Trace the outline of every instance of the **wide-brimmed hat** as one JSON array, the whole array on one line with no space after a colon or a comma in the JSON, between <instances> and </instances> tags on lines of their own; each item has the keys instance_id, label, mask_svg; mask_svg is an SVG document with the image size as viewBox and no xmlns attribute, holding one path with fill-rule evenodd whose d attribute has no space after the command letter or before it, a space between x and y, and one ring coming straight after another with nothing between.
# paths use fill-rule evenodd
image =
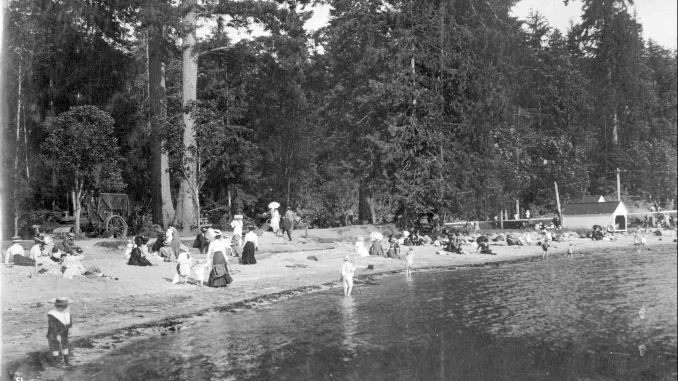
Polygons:
<instances>
[{"instance_id":1,"label":"wide-brimmed hat","mask_svg":"<svg viewBox=\"0 0 678 381\"><path fill-rule=\"evenodd\" d=\"M183 244L182 243L179 247L179 251L182 252L188 252L189 250L189 248Z\"/></svg>"},{"instance_id":2,"label":"wide-brimmed hat","mask_svg":"<svg viewBox=\"0 0 678 381\"><path fill-rule=\"evenodd\" d=\"M20 242L22 240L20 236L14 236L11 238L11 242Z\"/></svg>"},{"instance_id":3,"label":"wide-brimmed hat","mask_svg":"<svg viewBox=\"0 0 678 381\"><path fill-rule=\"evenodd\" d=\"M68 237L74 238L75 236L75 234L71 232L69 232L68 235Z\"/></svg>"},{"instance_id":4,"label":"wide-brimmed hat","mask_svg":"<svg viewBox=\"0 0 678 381\"><path fill-rule=\"evenodd\" d=\"M243 219L243 215L239 214L237 214L232 218L237 219Z\"/></svg>"},{"instance_id":5,"label":"wide-brimmed hat","mask_svg":"<svg viewBox=\"0 0 678 381\"><path fill-rule=\"evenodd\" d=\"M55 300L54 304L58 307L61 306L65 307L68 306L69 302L67 298L63 297L57 297Z\"/></svg>"}]
</instances>

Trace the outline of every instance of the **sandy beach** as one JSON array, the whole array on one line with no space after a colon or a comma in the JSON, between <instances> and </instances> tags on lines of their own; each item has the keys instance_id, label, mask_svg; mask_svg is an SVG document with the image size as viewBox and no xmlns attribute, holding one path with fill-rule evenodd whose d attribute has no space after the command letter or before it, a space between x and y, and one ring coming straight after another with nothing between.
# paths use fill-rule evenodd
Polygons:
<instances>
[{"instance_id":1,"label":"sandy beach","mask_svg":"<svg viewBox=\"0 0 678 381\"><path fill-rule=\"evenodd\" d=\"M354 226L345 228L321 229L295 231L291 242L274 236L270 231L260 237L257 265L239 265L236 258L231 258L234 282L228 288L213 288L171 283L176 264L151 259L157 265L149 267L126 266L123 242L103 239L80 240L75 242L84 249L85 258L82 262L85 267L97 266L106 277L83 276L68 280L49 272L32 277L33 267L2 267L2 363L4 376L18 368L30 374L29 368L41 370L43 378L58 378L58 369L39 365L40 361L48 352L46 337L46 315L55 297L64 296L70 299L74 325L70 333L74 353L73 364L77 366L130 341L149 335L166 334L168 330L177 330L185 319L199 319L202 314L218 311L234 311L310 291L335 287L339 293L339 269L345 255L354 253L353 244L358 235L368 236L375 228L370 226ZM477 254L471 251L465 255L436 255L439 249L431 245L415 247L415 271L429 271L487 265L517 261L542 260L542 248L533 246L492 245L495 255ZM624 235L615 241L594 241L584 238L573 238L553 244L549 251L549 260L565 256L570 242L575 246L575 256L592 255L605 251L632 247L632 235ZM358 284L368 282L371 277L404 271L404 261L375 257L356 257ZM647 251L661 245L677 247L668 231L662 237L648 234ZM196 249L190 249L194 259L205 259ZM194 236L182 237L190 247Z\"/></svg>"}]
</instances>

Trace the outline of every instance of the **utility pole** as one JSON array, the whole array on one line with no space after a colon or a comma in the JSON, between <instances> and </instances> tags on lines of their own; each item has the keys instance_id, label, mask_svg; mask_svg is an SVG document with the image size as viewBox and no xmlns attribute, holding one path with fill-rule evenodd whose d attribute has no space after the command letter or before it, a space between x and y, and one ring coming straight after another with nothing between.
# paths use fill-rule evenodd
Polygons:
<instances>
[{"instance_id":1,"label":"utility pole","mask_svg":"<svg viewBox=\"0 0 678 381\"><path fill-rule=\"evenodd\" d=\"M559 194L558 189L557 182L554 181L555 190L557 205L557 209L559 217L561 221L561 226L562 224L562 218L561 207L559 198Z\"/></svg>"},{"instance_id":2,"label":"utility pole","mask_svg":"<svg viewBox=\"0 0 678 381\"><path fill-rule=\"evenodd\" d=\"M616 172L617 188L617 200L620 201L621 201L621 195L620 197L621 192L620 187L620 172L619 168L616 168Z\"/></svg>"}]
</instances>

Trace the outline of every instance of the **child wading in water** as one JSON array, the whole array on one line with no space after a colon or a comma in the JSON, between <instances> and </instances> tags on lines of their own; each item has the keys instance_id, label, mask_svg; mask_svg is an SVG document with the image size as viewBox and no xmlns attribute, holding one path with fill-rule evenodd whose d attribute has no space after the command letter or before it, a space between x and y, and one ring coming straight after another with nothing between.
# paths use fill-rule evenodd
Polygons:
<instances>
[{"instance_id":1,"label":"child wading in water","mask_svg":"<svg viewBox=\"0 0 678 381\"><path fill-rule=\"evenodd\" d=\"M63 356L64 364L68 366L70 365L69 356L69 342L68 337L69 329L72 325L71 316L68 307L68 299L59 297L55 301L55 309L48 312L48 328L47 337L49 346L52 353L52 357L54 364L59 364L59 357L60 351Z\"/></svg>"},{"instance_id":2,"label":"child wading in water","mask_svg":"<svg viewBox=\"0 0 678 381\"><path fill-rule=\"evenodd\" d=\"M341 273L343 285L344 295L346 296L350 296L353 286L353 278L355 271L355 265L351 261L351 257L347 255L344 259L344 262L341 268Z\"/></svg>"},{"instance_id":3,"label":"child wading in water","mask_svg":"<svg viewBox=\"0 0 678 381\"><path fill-rule=\"evenodd\" d=\"M570 243L568 247L568 253L567 251L568 257L569 258L571 258L573 256L574 252L574 247L572 243Z\"/></svg>"},{"instance_id":4,"label":"child wading in water","mask_svg":"<svg viewBox=\"0 0 678 381\"><path fill-rule=\"evenodd\" d=\"M407 277L411 276L411 267L413 266L414 262L414 252L413 247L409 246L408 252L405 257L406 275Z\"/></svg>"},{"instance_id":5,"label":"child wading in water","mask_svg":"<svg viewBox=\"0 0 678 381\"><path fill-rule=\"evenodd\" d=\"M545 259L549 258L548 257L548 252L549 244L547 240L544 240L541 244L543 250L543 254L542 258Z\"/></svg>"}]
</instances>

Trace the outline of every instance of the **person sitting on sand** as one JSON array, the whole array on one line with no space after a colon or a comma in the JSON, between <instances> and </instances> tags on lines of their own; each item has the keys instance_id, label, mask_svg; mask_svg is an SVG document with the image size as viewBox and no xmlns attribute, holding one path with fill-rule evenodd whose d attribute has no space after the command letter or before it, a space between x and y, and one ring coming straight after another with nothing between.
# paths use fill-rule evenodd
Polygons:
<instances>
[{"instance_id":1,"label":"person sitting on sand","mask_svg":"<svg viewBox=\"0 0 678 381\"><path fill-rule=\"evenodd\" d=\"M241 263L245 265L248 264L256 264L255 253L258 249L258 240L257 236L255 232L255 227L251 225L249 228L249 232L245 235L244 240L245 243L242 254Z\"/></svg>"},{"instance_id":2,"label":"person sitting on sand","mask_svg":"<svg viewBox=\"0 0 678 381\"><path fill-rule=\"evenodd\" d=\"M224 240L221 240L221 232L218 230L214 230L214 239L210 244L207 255L207 261L210 273L208 281L208 286L213 287L226 287L232 280L229 274L230 270L229 268L228 257L231 249Z\"/></svg>"},{"instance_id":3,"label":"person sitting on sand","mask_svg":"<svg viewBox=\"0 0 678 381\"><path fill-rule=\"evenodd\" d=\"M132 251L129 258L128 265L139 266L152 266L152 263L146 258L145 251L143 248L148 242L148 238L141 236L135 236L135 243L136 247Z\"/></svg>"},{"instance_id":4,"label":"person sitting on sand","mask_svg":"<svg viewBox=\"0 0 678 381\"><path fill-rule=\"evenodd\" d=\"M61 252L61 251L58 247L54 246L52 249L50 256L50 259L54 262L60 263L62 260L66 255L65 253Z\"/></svg>"},{"instance_id":5,"label":"person sitting on sand","mask_svg":"<svg viewBox=\"0 0 678 381\"><path fill-rule=\"evenodd\" d=\"M75 234L73 233L68 233L67 235L62 242L61 246L61 250L65 253L67 254L76 253L82 253L83 249L78 246L74 244Z\"/></svg>"},{"instance_id":6,"label":"person sitting on sand","mask_svg":"<svg viewBox=\"0 0 678 381\"><path fill-rule=\"evenodd\" d=\"M67 254L66 255L61 262L62 266L62 273L64 279L73 279L74 276L79 276L84 274L86 270L84 266L80 262L83 258L83 256L75 253Z\"/></svg>"},{"instance_id":7,"label":"person sitting on sand","mask_svg":"<svg viewBox=\"0 0 678 381\"><path fill-rule=\"evenodd\" d=\"M69 330L72 326L71 315L68 306L68 299L61 297L55 299L55 309L48 311L48 328L47 337L50 350L51 350L53 363L56 365L60 362L59 354L62 353L65 365L70 365L69 356Z\"/></svg>"},{"instance_id":8,"label":"person sitting on sand","mask_svg":"<svg viewBox=\"0 0 678 381\"><path fill-rule=\"evenodd\" d=\"M400 254L400 247L397 239L392 236L391 236L389 240L389 247L387 251L387 256L388 258L397 259L401 259Z\"/></svg>"},{"instance_id":9,"label":"person sitting on sand","mask_svg":"<svg viewBox=\"0 0 678 381\"><path fill-rule=\"evenodd\" d=\"M370 255L368 250L365 246L364 241L364 237L361 235L359 235L354 245L355 253L361 257L366 257Z\"/></svg>"},{"instance_id":10,"label":"person sitting on sand","mask_svg":"<svg viewBox=\"0 0 678 381\"><path fill-rule=\"evenodd\" d=\"M37 272L37 257L34 259L26 255L24 250L20 243L21 238L17 236L12 238L12 244L7 250L5 259L6 263L10 263L17 266L32 266L36 267Z\"/></svg>"},{"instance_id":11,"label":"person sitting on sand","mask_svg":"<svg viewBox=\"0 0 678 381\"><path fill-rule=\"evenodd\" d=\"M21 237L15 235L12 239L12 245L6 250L5 257L5 264L15 264L15 256L24 257L24 250L21 244Z\"/></svg>"},{"instance_id":12,"label":"person sitting on sand","mask_svg":"<svg viewBox=\"0 0 678 381\"><path fill-rule=\"evenodd\" d=\"M356 268L352 262L350 256L346 256L342 265L341 269L341 273L344 293L345 296L350 296L353 286L353 279Z\"/></svg>"},{"instance_id":13,"label":"person sitting on sand","mask_svg":"<svg viewBox=\"0 0 678 381\"><path fill-rule=\"evenodd\" d=\"M191 271L191 258L188 247L182 244L180 247L180 251L177 260L177 264L176 268L177 272L172 282L174 284L179 283L180 281L184 284L186 284Z\"/></svg>"},{"instance_id":14,"label":"person sitting on sand","mask_svg":"<svg viewBox=\"0 0 678 381\"><path fill-rule=\"evenodd\" d=\"M51 240L49 236L45 237L36 237L34 240L35 244L31 248L29 253L29 257L35 260L40 257L45 256L49 256L49 252L47 250L47 243L48 239Z\"/></svg>"},{"instance_id":15,"label":"person sitting on sand","mask_svg":"<svg viewBox=\"0 0 678 381\"><path fill-rule=\"evenodd\" d=\"M411 273L411 269L414 263L414 250L412 246L408 247L408 252L405 257L406 276L410 277Z\"/></svg>"},{"instance_id":16,"label":"person sitting on sand","mask_svg":"<svg viewBox=\"0 0 678 381\"><path fill-rule=\"evenodd\" d=\"M482 241L478 243L478 248L480 249L480 253L483 254L497 255L493 252L492 251L487 241Z\"/></svg>"},{"instance_id":17,"label":"person sitting on sand","mask_svg":"<svg viewBox=\"0 0 678 381\"><path fill-rule=\"evenodd\" d=\"M384 256L384 253L383 248L380 241L379 240L375 240L374 242L373 240L369 249L369 255L372 256Z\"/></svg>"}]
</instances>

